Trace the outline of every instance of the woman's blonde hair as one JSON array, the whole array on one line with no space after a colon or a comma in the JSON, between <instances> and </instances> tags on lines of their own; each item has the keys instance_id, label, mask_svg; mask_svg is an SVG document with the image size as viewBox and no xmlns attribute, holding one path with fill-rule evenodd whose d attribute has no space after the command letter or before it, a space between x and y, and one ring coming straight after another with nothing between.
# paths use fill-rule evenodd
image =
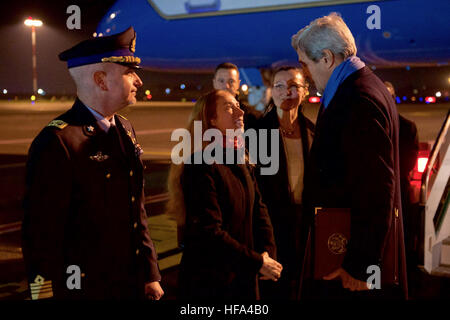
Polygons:
<instances>
[{"instance_id":1,"label":"woman's blonde hair","mask_svg":"<svg viewBox=\"0 0 450 320\"><path fill-rule=\"evenodd\" d=\"M186 130L187 129L189 131L191 139L191 146L194 146L194 121L202 121L202 137L206 130L214 127L211 122L211 121L217 117L216 101L222 95L228 92L221 90L214 90L200 97L195 104L191 113ZM183 192L181 182L181 178L184 168L184 163L178 164L171 163L168 179L168 184L169 200L166 209L166 213L173 217L176 220L178 227L184 227L186 215ZM202 150L210 143L206 141L203 141L202 146ZM182 156L186 158L191 156L191 154ZM193 150L194 152L199 150Z\"/></svg>"}]
</instances>

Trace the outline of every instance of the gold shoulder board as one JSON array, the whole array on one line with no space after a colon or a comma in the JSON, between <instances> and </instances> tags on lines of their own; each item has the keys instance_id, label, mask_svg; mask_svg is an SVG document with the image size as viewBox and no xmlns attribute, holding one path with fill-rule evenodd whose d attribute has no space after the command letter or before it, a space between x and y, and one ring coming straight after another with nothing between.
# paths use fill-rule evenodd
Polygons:
<instances>
[{"instance_id":1,"label":"gold shoulder board","mask_svg":"<svg viewBox=\"0 0 450 320\"><path fill-rule=\"evenodd\" d=\"M60 129L64 129L64 128L69 125L65 122L61 120L54 120L50 122L47 126L48 127L56 127Z\"/></svg>"}]
</instances>

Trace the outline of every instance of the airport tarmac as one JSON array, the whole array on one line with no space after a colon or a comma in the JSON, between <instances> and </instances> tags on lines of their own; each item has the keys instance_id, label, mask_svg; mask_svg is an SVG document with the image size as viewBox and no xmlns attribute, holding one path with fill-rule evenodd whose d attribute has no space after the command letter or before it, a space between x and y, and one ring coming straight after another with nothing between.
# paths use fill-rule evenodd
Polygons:
<instances>
[{"instance_id":1,"label":"airport tarmac","mask_svg":"<svg viewBox=\"0 0 450 320\"><path fill-rule=\"evenodd\" d=\"M20 245L20 222L22 215L21 206L26 156L30 144L39 131L49 122L59 114L70 108L72 101L44 103L39 102L33 105L28 102L0 102L0 191L0 262L0 299L27 299L27 294ZM177 142L170 139L173 130L185 127L193 105L189 102L140 102L136 105L126 108L121 113L133 123L138 139L144 150L143 159L147 166L145 175L146 181L146 206L149 216L149 228L160 258L160 266L163 271L163 280L168 288L172 288L175 269L172 267L178 265L181 254L177 247L177 229L174 220L164 214L164 206L167 200L167 192L166 185L171 149ZM450 108L450 104L402 104L398 106L400 114L415 122L418 128L420 141L433 143ZM306 116L315 122L319 106L315 104L306 104L303 110ZM171 289L167 290L167 298L171 298Z\"/></svg>"},{"instance_id":2,"label":"airport tarmac","mask_svg":"<svg viewBox=\"0 0 450 320\"><path fill-rule=\"evenodd\" d=\"M171 142L170 137L173 130L179 128L185 128L190 112L193 106L193 102L138 102L137 104L126 108L120 112L132 122L137 134L139 142L144 147L144 159L170 159L170 150L178 142ZM0 102L0 154L19 155L25 155L32 140L43 127L55 117L71 107L72 101L64 102L39 102L33 105L28 102ZM450 108L450 104L399 104L399 113L416 123L418 128L420 141L433 141L438 133L447 113ZM319 106L318 104L305 104L304 111L306 116L315 122ZM0 166L9 164L0 162Z\"/></svg>"}]
</instances>

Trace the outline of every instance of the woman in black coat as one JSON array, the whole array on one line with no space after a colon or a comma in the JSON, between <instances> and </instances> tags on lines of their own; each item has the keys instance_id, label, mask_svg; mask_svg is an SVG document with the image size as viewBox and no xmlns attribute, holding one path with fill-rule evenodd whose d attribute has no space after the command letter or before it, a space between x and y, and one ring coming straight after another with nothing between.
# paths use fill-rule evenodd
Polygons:
<instances>
[{"instance_id":1,"label":"woman in black coat","mask_svg":"<svg viewBox=\"0 0 450 320\"><path fill-rule=\"evenodd\" d=\"M261 201L252 168L247 164L220 164L220 160L210 164L193 164L197 153L202 153L207 144L203 143L202 150L195 150L189 158L191 162L172 166L169 189L171 193L171 211L178 215L179 223L183 225L183 237L184 251L180 266L179 277L179 298L192 298L212 300L221 300L229 298L237 299L254 300L259 298L258 281L258 273L264 279L277 280L281 274L282 266L274 260L276 255L272 226L265 206ZM194 120L201 121L203 134L207 129L215 128L224 134L226 129L243 129L243 113L234 97L226 91L214 91L198 99L190 120L189 131L193 134ZM223 153L223 160L228 147L235 156L244 146L234 139L232 145L227 145L221 135L220 141L212 141L218 146L214 154Z\"/></svg>"},{"instance_id":2,"label":"woman in black coat","mask_svg":"<svg viewBox=\"0 0 450 320\"><path fill-rule=\"evenodd\" d=\"M273 227L277 248L277 255L284 268L282 278L276 283L265 283L261 285L261 299L279 299L283 300L296 299L298 295L300 274L304 254L306 231L302 229L305 225L302 219L302 205L303 177L306 167L306 161L313 138L314 124L303 115L301 103L307 93L307 85L302 70L287 66L278 68L272 75L272 100L265 113L257 122L257 129L278 129L280 134L279 142L279 171L273 175L258 175L257 178L263 201L267 206ZM268 150L272 150L271 139L267 139Z\"/></svg>"}]
</instances>

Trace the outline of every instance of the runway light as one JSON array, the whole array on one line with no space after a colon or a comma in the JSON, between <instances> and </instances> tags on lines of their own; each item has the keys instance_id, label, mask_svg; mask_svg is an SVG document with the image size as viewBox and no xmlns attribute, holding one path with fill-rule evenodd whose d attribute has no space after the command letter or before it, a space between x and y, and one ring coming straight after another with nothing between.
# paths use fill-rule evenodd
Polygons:
<instances>
[{"instance_id":1,"label":"runway light","mask_svg":"<svg viewBox=\"0 0 450 320\"><path fill-rule=\"evenodd\" d=\"M152 99L152 95L151 94L147 94L146 96L147 100L151 100Z\"/></svg>"},{"instance_id":2,"label":"runway light","mask_svg":"<svg viewBox=\"0 0 450 320\"><path fill-rule=\"evenodd\" d=\"M33 95L30 97L31 101L35 101L36 100L36 96L34 95Z\"/></svg>"},{"instance_id":3,"label":"runway light","mask_svg":"<svg viewBox=\"0 0 450 320\"><path fill-rule=\"evenodd\" d=\"M436 102L436 98L434 97L428 96L430 97L426 97L425 100L426 103L434 103Z\"/></svg>"},{"instance_id":4,"label":"runway light","mask_svg":"<svg viewBox=\"0 0 450 320\"><path fill-rule=\"evenodd\" d=\"M30 17L24 21L24 23L26 26L35 27L40 27L44 24L43 23L41 20L33 19L31 18L33 17Z\"/></svg>"},{"instance_id":5,"label":"runway light","mask_svg":"<svg viewBox=\"0 0 450 320\"><path fill-rule=\"evenodd\" d=\"M43 95L45 94L45 91L43 89L39 88L37 91L38 94Z\"/></svg>"},{"instance_id":6,"label":"runway light","mask_svg":"<svg viewBox=\"0 0 450 320\"><path fill-rule=\"evenodd\" d=\"M411 96L411 101L414 102L416 101L416 97L414 95L412 98Z\"/></svg>"},{"instance_id":7,"label":"runway light","mask_svg":"<svg viewBox=\"0 0 450 320\"><path fill-rule=\"evenodd\" d=\"M416 89L414 89L413 92L414 94L418 94L418 90Z\"/></svg>"},{"instance_id":8,"label":"runway light","mask_svg":"<svg viewBox=\"0 0 450 320\"><path fill-rule=\"evenodd\" d=\"M439 91L437 92L436 92L435 96L439 98L440 96L441 98L441 94L442 95L440 91Z\"/></svg>"},{"instance_id":9,"label":"runway light","mask_svg":"<svg viewBox=\"0 0 450 320\"><path fill-rule=\"evenodd\" d=\"M402 101L407 101L407 97L405 96L404 95L402 99L404 100Z\"/></svg>"},{"instance_id":10,"label":"runway light","mask_svg":"<svg viewBox=\"0 0 450 320\"><path fill-rule=\"evenodd\" d=\"M98 37L102 37L103 35L103 33L99 33L98 36Z\"/></svg>"},{"instance_id":11,"label":"runway light","mask_svg":"<svg viewBox=\"0 0 450 320\"><path fill-rule=\"evenodd\" d=\"M106 28L106 33L108 33L112 30L109 28L107 30Z\"/></svg>"},{"instance_id":12,"label":"runway light","mask_svg":"<svg viewBox=\"0 0 450 320\"><path fill-rule=\"evenodd\" d=\"M419 101L422 102L423 102L423 97L419 97Z\"/></svg>"},{"instance_id":13,"label":"runway light","mask_svg":"<svg viewBox=\"0 0 450 320\"><path fill-rule=\"evenodd\" d=\"M420 159L419 157L417 161L418 163L418 171L419 173L423 173L425 171L426 165L428 161L428 158L426 157L420 157Z\"/></svg>"},{"instance_id":14,"label":"runway light","mask_svg":"<svg viewBox=\"0 0 450 320\"><path fill-rule=\"evenodd\" d=\"M401 103L401 99L399 97L395 97L397 98L395 99L398 105L399 104Z\"/></svg>"},{"instance_id":15,"label":"runway light","mask_svg":"<svg viewBox=\"0 0 450 320\"><path fill-rule=\"evenodd\" d=\"M320 101L320 97L310 97L309 100L310 103L319 103Z\"/></svg>"},{"instance_id":16,"label":"runway light","mask_svg":"<svg viewBox=\"0 0 450 320\"><path fill-rule=\"evenodd\" d=\"M165 91L166 94L170 94L171 91L170 88L166 88Z\"/></svg>"},{"instance_id":17,"label":"runway light","mask_svg":"<svg viewBox=\"0 0 450 320\"><path fill-rule=\"evenodd\" d=\"M184 90L186 88L185 84L181 84L180 87L180 89Z\"/></svg>"},{"instance_id":18,"label":"runway light","mask_svg":"<svg viewBox=\"0 0 450 320\"><path fill-rule=\"evenodd\" d=\"M3 94L7 94L8 93L7 89L3 89Z\"/></svg>"},{"instance_id":19,"label":"runway light","mask_svg":"<svg viewBox=\"0 0 450 320\"><path fill-rule=\"evenodd\" d=\"M151 93L150 90L147 89L145 92L145 95L149 95Z\"/></svg>"},{"instance_id":20,"label":"runway light","mask_svg":"<svg viewBox=\"0 0 450 320\"><path fill-rule=\"evenodd\" d=\"M244 84L241 86L241 90L244 92L248 91L249 87L248 89L248 85Z\"/></svg>"},{"instance_id":21,"label":"runway light","mask_svg":"<svg viewBox=\"0 0 450 320\"><path fill-rule=\"evenodd\" d=\"M93 34L93 37L97 37L97 33L95 31Z\"/></svg>"}]
</instances>

